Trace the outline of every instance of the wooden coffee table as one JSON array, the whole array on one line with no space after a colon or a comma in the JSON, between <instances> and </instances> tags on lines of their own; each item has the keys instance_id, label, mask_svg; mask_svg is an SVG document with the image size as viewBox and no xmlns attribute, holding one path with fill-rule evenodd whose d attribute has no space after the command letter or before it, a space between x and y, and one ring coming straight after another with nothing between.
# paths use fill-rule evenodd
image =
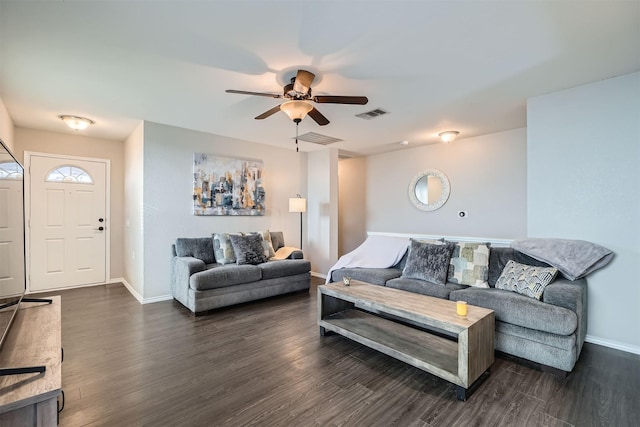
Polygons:
<instances>
[{"instance_id":1,"label":"wooden coffee table","mask_svg":"<svg viewBox=\"0 0 640 427\"><path fill-rule=\"evenodd\" d=\"M494 310L468 305L468 314L464 317L457 315L455 302L352 280L350 287L338 282L318 286L318 321L321 336L332 331L446 380L456 385L456 395L459 400L465 400L488 375L488 371L494 360ZM394 320L374 314L389 315ZM444 337L445 333L453 338Z\"/></svg>"}]
</instances>

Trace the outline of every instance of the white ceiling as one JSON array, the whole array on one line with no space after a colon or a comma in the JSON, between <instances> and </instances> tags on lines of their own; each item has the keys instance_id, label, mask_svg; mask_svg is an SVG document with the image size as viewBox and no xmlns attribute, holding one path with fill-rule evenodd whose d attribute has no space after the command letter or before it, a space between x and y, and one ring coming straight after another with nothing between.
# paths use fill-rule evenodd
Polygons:
<instances>
[{"instance_id":1,"label":"white ceiling","mask_svg":"<svg viewBox=\"0 0 640 427\"><path fill-rule=\"evenodd\" d=\"M97 122L84 133L93 137L124 140L141 121L145 120L294 149L295 126L282 112L260 121L253 118L278 104L280 100L224 93L225 89L274 92L301 67L317 74L313 94L364 95L370 99L367 106L315 104L332 123L321 128L308 117L300 124L300 133L315 132L345 140L331 145L348 154L364 155L400 149L399 141L408 140L411 146L436 143L439 131L460 130L460 139L526 126L526 98L640 70L640 1L603 1L253 1L0 1L0 95L16 126L62 132L68 131L57 116L64 113L85 116ZM376 108L386 109L390 114L371 120L361 120L354 115ZM320 146L301 142L301 150L315 150Z\"/></svg>"}]
</instances>

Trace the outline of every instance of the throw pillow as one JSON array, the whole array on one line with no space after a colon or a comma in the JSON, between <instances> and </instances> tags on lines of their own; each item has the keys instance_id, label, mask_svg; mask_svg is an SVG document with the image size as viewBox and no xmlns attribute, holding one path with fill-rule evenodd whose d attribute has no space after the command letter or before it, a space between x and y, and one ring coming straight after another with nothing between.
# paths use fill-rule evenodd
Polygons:
<instances>
[{"instance_id":1,"label":"throw pillow","mask_svg":"<svg viewBox=\"0 0 640 427\"><path fill-rule=\"evenodd\" d=\"M262 244L265 256L269 259L275 255L275 251L273 246L270 232L267 230L262 232L251 232L246 234L253 234L260 235L262 239Z\"/></svg>"},{"instance_id":2,"label":"throw pillow","mask_svg":"<svg viewBox=\"0 0 640 427\"><path fill-rule=\"evenodd\" d=\"M258 264L266 262L267 258L264 254L264 250L262 244L262 237L258 234L250 234L246 235L230 235L229 237L231 241L235 255L237 264Z\"/></svg>"},{"instance_id":3,"label":"throw pillow","mask_svg":"<svg viewBox=\"0 0 640 427\"><path fill-rule=\"evenodd\" d=\"M552 282L559 270L552 267L538 267L520 264L512 260L509 260L496 283L496 288L516 292L540 300L546 286Z\"/></svg>"},{"instance_id":4,"label":"throw pillow","mask_svg":"<svg viewBox=\"0 0 640 427\"><path fill-rule=\"evenodd\" d=\"M425 243L411 238L410 242L409 253L406 264L403 270L402 277L423 280L442 285L446 283L448 267L449 266L453 245L447 244L439 244Z\"/></svg>"},{"instance_id":5,"label":"throw pillow","mask_svg":"<svg viewBox=\"0 0 640 427\"><path fill-rule=\"evenodd\" d=\"M236 263L236 259L233 247L230 239L230 235L242 235L239 233L214 233L213 236L213 246L215 257L216 262L220 264L229 264Z\"/></svg>"},{"instance_id":6,"label":"throw pillow","mask_svg":"<svg viewBox=\"0 0 640 427\"><path fill-rule=\"evenodd\" d=\"M457 284L485 288L489 287L487 280L488 279L489 265L490 243L470 243L456 242L453 251L450 262L448 273L448 281Z\"/></svg>"}]
</instances>

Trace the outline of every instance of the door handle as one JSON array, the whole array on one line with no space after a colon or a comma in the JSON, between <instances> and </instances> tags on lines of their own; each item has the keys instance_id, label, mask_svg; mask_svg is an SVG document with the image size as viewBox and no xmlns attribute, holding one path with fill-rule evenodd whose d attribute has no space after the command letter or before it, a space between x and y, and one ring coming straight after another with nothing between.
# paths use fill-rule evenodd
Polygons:
<instances>
[{"instance_id":1,"label":"door handle","mask_svg":"<svg viewBox=\"0 0 640 427\"><path fill-rule=\"evenodd\" d=\"M105 230L103 229L105 228L101 226L95 229L93 230L101 231Z\"/></svg>"}]
</instances>

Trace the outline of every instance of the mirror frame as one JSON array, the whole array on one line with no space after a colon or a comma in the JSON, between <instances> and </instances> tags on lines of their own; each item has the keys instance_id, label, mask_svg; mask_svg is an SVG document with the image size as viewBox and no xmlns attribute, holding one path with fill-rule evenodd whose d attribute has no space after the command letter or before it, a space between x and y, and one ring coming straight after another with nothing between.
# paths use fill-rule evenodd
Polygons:
<instances>
[{"instance_id":1,"label":"mirror frame","mask_svg":"<svg viewBox=\"0 0 640 427\"><path fill-rule=\"evenodd\" d=\"M446 175L441 171L434 169L429 169L417 174L411 181L408 188L408 194L411 201L416 208L425 211L431 211L436 210L443 206L449 198L450 192L450 184ZM436 177L439 179L441 186L441 197L434 203L429 204L424 203L417 198L415 190L418 181L425 177Z\"/></svg>"}]
</instances>

